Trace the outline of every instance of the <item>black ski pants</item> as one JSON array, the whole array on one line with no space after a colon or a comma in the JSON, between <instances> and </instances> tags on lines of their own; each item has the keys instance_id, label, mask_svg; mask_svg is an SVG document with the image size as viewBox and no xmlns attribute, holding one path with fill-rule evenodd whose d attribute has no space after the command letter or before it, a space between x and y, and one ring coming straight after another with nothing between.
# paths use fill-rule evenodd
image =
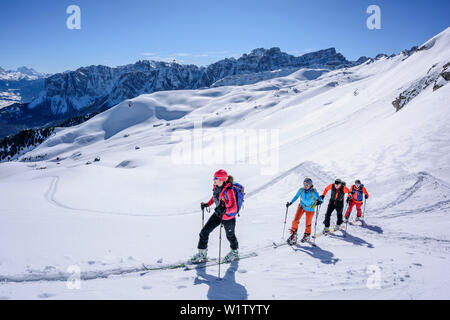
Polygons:
<instances>
[{"instance_id":1,"label":"black ski pants","mask_svg":"<svg viewBox=\"0 0 450 320\"><path fill-rule=\"evenodd\" d=\"M221 219L214 214L209 218L209 219L202 229L199 236L200 236L198 245L198 249L207 249L209 237L210 233L217 227L221 224ZM231 249L234 250L238 249L238 242L235 233L236 218L228 220L222 220L222 224L223 224L226 236L230 244Z\"/></svg>"},{"instance_id":2,"label":"black ski pants","mask_svg":"<svg viewBox=\"0 0 450 320\"><path fill-rule=\"evenodd\" d=\"M338 202L330 201L328 205L327 211L325 217L324 223L325 227L329 228L330 227L330 223L331 215L334 210L336 210L337 214L337 225L341 225L343 222L343 214L344 204L342 200L342 202Z\"/></svg>"}]
</instances>

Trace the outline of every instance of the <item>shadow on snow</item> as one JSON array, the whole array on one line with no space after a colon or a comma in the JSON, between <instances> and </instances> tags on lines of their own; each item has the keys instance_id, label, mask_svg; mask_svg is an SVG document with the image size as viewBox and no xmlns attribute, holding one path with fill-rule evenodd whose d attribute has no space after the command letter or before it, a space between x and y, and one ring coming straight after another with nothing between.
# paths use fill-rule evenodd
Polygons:
<instances>
[{"instance_id":1,"label":"shadow on snow","mask_svg":"<svg viewBox=\"0 0 450 320\"><path fill-rule=\"evenodd\" d=\"M316 259L319 259L322 263L327 264L336 264L339 260L338 258L334 257L334 255L332 252L322 249L318 246L314 247L309 245L302 246L298 244L297 245L292 247L295 252L299 251L307 254Z\"/></svg>"},{"instance_id":2,"label":"shadow on snow","mask_svg":"<svg viewBox=\"0 0 450 320\"><path fill-rule=\"evenodd\" d=\"M368 248L374 248L373 244L370 243L363 239L350 234L344 232L344 235L330 234L329 237L337 238L353 244L356 245L360 246L364 246L364 245Z\"/></svg>"},{"instance_id":3,"label":"shadow on snow","mask_svg":"<svg viewBox=\"0 0 450 320\"><path fill-rule=\"evenodd\" d=\"M205 284L209 286L207 297L210 300L247 300L248 296L246 288L242 285L236 282L235 278L235 274L238 269L239 264L238 260L231 263L224 276L220 281L216 275L210 275L206 273L206 268L200 268L196 269L197 275L194 281L194 285Z\"/></svg>"}]
</instances>

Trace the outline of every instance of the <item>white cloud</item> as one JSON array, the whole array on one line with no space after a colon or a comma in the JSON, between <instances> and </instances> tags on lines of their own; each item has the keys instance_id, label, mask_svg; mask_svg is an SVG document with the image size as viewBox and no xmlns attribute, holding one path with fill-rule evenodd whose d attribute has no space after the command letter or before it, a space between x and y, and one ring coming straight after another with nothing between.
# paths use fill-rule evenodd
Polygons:
<instances>
[{"instance_id":1,"label":"white cloud","mask_svg":"<svg viewBox=\"0 0 450 320\"><path fill-rule=\"evenodd\" d=\"M168 54L164 54L149 52L145 52L141 54L151 60L157 61L170 62L184 63L202 65L206 65L213 62L211 61L207 62L203 59L209 59L209 60L213 59L218 60L225 58L229 55L229 51L210 51L212 52L197 53L193 53L183 52ZM241 55L235 54L236 59ZM184 58L186 59L179 59Z\"/></svg>"},{"instance_id":2,"label":"white cloud","mask_svg":"<svg viewBox=\"0 0 450 320\"><path fill-rule=\"evenodd\" d=\"M174 54L174 56L178 56L183 57L192 56L192 54L188 53L178 53Z\"/></svg>"}]
</instances>

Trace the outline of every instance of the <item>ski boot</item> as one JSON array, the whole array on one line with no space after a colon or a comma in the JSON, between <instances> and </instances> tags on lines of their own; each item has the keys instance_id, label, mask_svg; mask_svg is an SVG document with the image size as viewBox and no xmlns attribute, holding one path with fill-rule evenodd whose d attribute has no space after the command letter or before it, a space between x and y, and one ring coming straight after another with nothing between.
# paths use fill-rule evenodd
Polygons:
<instances>
[{"instance_id":1,"label":"ski boot","mask_svg":"<svg viewBox=\"0 0 450 320\"><path fill-rule=\"evenodd\" d=\"M293 245L297 244L297 230L293 232L292 231L291 229L291 235L287 241L288 245L292 246Z\"/></svg>"},{"instance_id":2,"label":"ski boot","mask_svg":"<svg viewBox=\"0 0 450 320\"><path fill-rule=\"evenodd\" d=\"M325 235L329 235L330 233L330 229L327 227L325 227L322 233Z\"/></svg>"},{"instance_id":3,"label":"ski boot","mask_svg":"<svg viewBox=\"0 0 450 320\"><path fill-rule=\"evenodd\" d=\"M237 248L236 250L232 250L224 257L223 262L225 263L229 263L235 261L239 259L239 254Z\"/></svg>"},{"instance_id":4,"label":"ski boot","mask_svg":"<svg viewBox=\"0 0 450 320\"><path fill-rule=\"evenodd\" d=\"M339 231L341 229L341 225L336 225L334 228L334 232Z\"/></svg>"},{"instance_id":5,"label":"ski boot","mask_svg":"<svg viewBox=\"0 0 450 320\"><path fill-rule=\"evenodd\" d=\"M305 233L301 241L302 243L309 242L311 240L311 236L310 235Z\"/></svg>"},{"instance_id":6,"label":"ski boot","mask_svg":"<svg viewBox=\"0 0 450 320\"><path fill-rule=\"evenodd\" d=\"M208 260L207 255L207 249L199 249L198 253L191 258L190 262L193 264L199 264L207 261Z\"/></svg>"}]
</instances>

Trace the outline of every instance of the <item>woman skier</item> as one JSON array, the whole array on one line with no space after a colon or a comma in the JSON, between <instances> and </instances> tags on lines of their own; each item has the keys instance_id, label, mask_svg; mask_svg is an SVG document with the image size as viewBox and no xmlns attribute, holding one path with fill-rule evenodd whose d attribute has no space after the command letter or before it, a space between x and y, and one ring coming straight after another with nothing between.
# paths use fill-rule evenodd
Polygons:
<instances>
[{"instance_id":1,"label":"woman skier","mask_svg":"<svg viewBox=\"0 0 450 320\"><path fill-rule=\"evenodd\" d=\"M343 222L344 196L350 192L348 188L346 187L344 182L340 179L336 179L334 183L326 187L321 198L323 200L328 192L331 191L331 195L327 210L325 217L324 223L325 227L323 231L324 234L329 233L330 221L332 212L336 209L337 215L337 224L335 228L335 231L339 230Z\"/></svg>"},{"instance_id":2,"label":"woman skier","mask_svg":"<svg viewBox=\"0 0 450 320\"><path fill-rule=\"evenodd\" d=\"M214 175L213 197L207 203L201 202L201 208L202 210L214 204L216 205L214 212L202 229L199 235L198 249L198 253L191 258L191 262L197 264L207 261L207 250L209 235L215 228L222 224L223 224L227 238L230 243L231 251L225 256L224 261L229 262L239 259L238 246L238 242L235 233L235 227L236 223L235 214L238 210L235 192L234 190L230 188L233 183L233 177L228 175L225 170L219 170Z\"/></svg>"},{"instance_id":3,"label":"woman skier","mask_svg":"<svg viewBox=\"0 0 450 320\"><path fill-rule=\"evenodd\" d=\"M362 217L362 213L361 209L363 202L363 198L368 199L369 195L366 189L360 180L356 180L354 185L351 187L349 197L348 195L347 201L349 204L348 209L345 215L346 222L347 222L352 211L354 206L356 206L357 212L357 217L356 221L360 221Z\"/></svg>"},{"instance_id":4,"label":"woman skier","mask_svg":"<svg viewBox=\"0 0 450 320\"><path fill-rule=\"evenodd\" d=\"M311 226L315 211L316 206L322 204L322 201L318 193L314 187L311 178L306 178L303 183L304 187L300 188L295 196L292 201L287 203L286 206L288 209L300 196L300 203L299 203L295 217L292 223L291 231L291 235L287 241L289 245L293 245L297 243L297 233L299 222L304 213L306 216L306 223L305 232L303 238L300 242L305 242L310 240L311 232Z\"/></svg>"}]
</instances>

